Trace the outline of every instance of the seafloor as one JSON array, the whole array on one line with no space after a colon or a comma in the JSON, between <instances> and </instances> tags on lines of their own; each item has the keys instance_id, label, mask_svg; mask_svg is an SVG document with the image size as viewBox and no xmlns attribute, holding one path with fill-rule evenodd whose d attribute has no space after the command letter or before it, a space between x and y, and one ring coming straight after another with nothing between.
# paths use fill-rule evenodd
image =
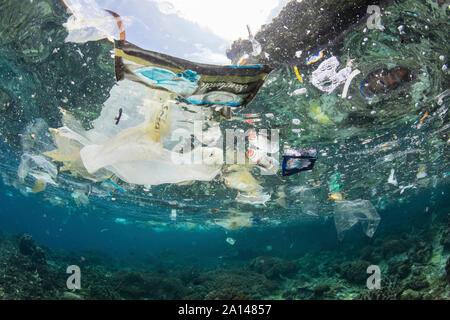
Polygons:
<instances>
[{"instance_id":1,"label":"seafloor","mask_svg":"<svg viewBox=\"0 0 450 320\"><path fill-rule=\"evenodd\" d=\"M29 234L0 233L0 299L187 299L221 300L246 299L352 299L375 300L400 299L415 300L450 299L450 215L441 216L430 213L426 223L412 223L410 232L386 232L374 240L350 243L337 243L338 247L313 250L294 258L280 258L270 253L254 257L255 253L242 251L231 257L218 257L215 267L201 268L197 257L184 257L185 264L194 266L180 268L175 251L166 250L159 254L136 257L115 258L96 249L87 249L80 252L54 250L38 245ZM82 285L80 290L71 291L66 288L66 267L73 264L74 256L82 271ZM384 272L381 278L381 289L368 290L366 286L366 268L372 264L379 265Z\"/></svg>"}]
</instances>

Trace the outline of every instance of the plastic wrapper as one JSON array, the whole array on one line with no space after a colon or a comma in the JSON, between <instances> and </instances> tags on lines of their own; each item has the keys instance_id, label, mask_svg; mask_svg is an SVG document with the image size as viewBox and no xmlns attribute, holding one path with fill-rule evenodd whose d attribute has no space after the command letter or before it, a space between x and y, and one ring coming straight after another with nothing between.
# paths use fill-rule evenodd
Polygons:
<instances>
[{"instance_id":1,"label":"plastic wrapper","mask_svg":"<svg viewBox=\"0 0 450 320\"><path fill-rule=\"evenodd\" d=\"M295 174L302 171L312 170L315 162L317 158L317 149L313 148L308 149L306 148L301 149L299 148L290 148L285 150L283 155L282 172L283 176L287 176Z\"/></svg>"},{"instance_id":2,"label":"plastic wrapper","mask_svg":"<svg viewBox=\"0 0 450 320\"><path fill-rule=\"evenodd\" d=\"M183 153L177 152L180 141L171 136L177 130L183 130L190 139L194 131L195 120L203 121L211 115L200 107L188 105L184 108L170 100L172 94L149 89L125 79L111 91L111 96L105 104L100 117L93 122L94 128L87 131L67 112L63 111L63 127L52 130L58 149L44 153L55 161L64 162L63 169L94 181L101 181L114 174L122 180L128 183L143 185L154 185L166 183L176 183L193 180L209 181L219 173L222 166L223 158L222 150L216 147L205 147L201 146L189 151L183 149ZM121 118L117 126L113 116L117 115L118 105L124 105ZM212 123L210 128L220 141L221 133ZM201 129L198 135L202 136Z\"/></svg>"},{"instance_id":3,"label":"plastic wrapper","mask_svg":"<svg viewBox=\"0 0 450 320\"><path fill-rule=\"evenodd\" d=\"M344 237L344 233L358 223L360 224L365 234L369 237L373 236L379 224L381 219L372 203L367 200L360 200L348 201L342 200L344 201L339 201L334 204L334 219L338 237L341 241Z\"/></svg>"},{"instance_id":4,"label":"plastic wrapper","mask_svg":"<svg viewBox=\"0 0 450 320\"><path fill-rule=\"evenodd\" d=\"M70 9L73 14L64 25L68 33L65 41L68 42L83 43L89 41L94 41L113 37L118 34L121 30L118 29L116 19L99 6L94 1L84 0L63 0ZM131 25L124 16L125 20L125 27Z\"/></svg>"}]
</instances>

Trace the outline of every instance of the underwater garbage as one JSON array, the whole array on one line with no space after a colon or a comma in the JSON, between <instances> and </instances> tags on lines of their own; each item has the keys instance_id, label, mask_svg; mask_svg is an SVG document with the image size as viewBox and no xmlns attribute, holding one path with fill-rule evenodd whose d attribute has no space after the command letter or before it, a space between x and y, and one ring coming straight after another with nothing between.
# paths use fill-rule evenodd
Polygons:
<instances>
[{"instance_id":1,"label":"underwater garbage","mask_svg":"<svg viewBox=\"0 0 450 320\"><path fill-rule=\"evenodd\" d=\"M381 219L372 203L367 200L355 200L351 201L344 200L335 202L334 207L334 218L337 234L339 239L342 240L346 231L352 228L355 224L360 224L365 234L369 237L373 237Z\"/></svg>"},{"instance_id":2,"label":"underwater garbage","mask_svg":"<svg viewBox=\"0 0 450 320\"><path fill-rule=\"evenodd\" d=\"M282 164L283 176L288 176L304 171L312 170L317 159L317 148L285 148L283 155L283 162Z\"/></svg>"}]
</instances>

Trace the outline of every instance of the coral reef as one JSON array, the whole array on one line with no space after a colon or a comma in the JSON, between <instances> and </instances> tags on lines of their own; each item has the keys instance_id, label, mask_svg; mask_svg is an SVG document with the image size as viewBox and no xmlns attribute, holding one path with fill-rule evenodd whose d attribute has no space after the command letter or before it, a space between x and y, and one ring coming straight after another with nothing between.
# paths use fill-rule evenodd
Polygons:
<instances>
[{"instance_id":1,"label":"coral reef","mask_svg":"<svg viewBox=\"0 0 450 320\"><path fill-rule=\"evenodd\" d=\"M256 257L250 264L250 269L258 273L265 275L269 279L278 279L282 277L289 277L294 276L298 268L296 262L286 261L276 257L266 256Z\"/></svg>"},{"instance_id":2,"label":"coral reef","mask_svg":"<svg viewBox=\"0 0 450 320\"><path fill-rule=\"evenodd\" d=\"M366 271L370 264L369 262L362 260L357 260L355 261L349 261L345 262L340 265L340 270L342 277L352 283L357 284L364 284L367 278L367 274Z\"/></svg>"},{"instance_id":3,"label":"coral reef","mask_svg":"<svg viewBox=\"0 0 450 320\"><path fill-rule=\"evenodd\" d=\"M174 270L169 264L161 265L157 259L142 258L145 270L134 267L124 267L122 262L94 249L85 250L77 253L60 250L50 250L36 244L33 238L27 234L11 235L0 232L0 299L50 299L73 300L168 299L244 300L255 299L310 299L413 300L450 299L450 256L443 248L430 245L439 242L446 230L443 224L427 225L410 233L388 233L368 243L345 245L338 251L334 249L309 252L294 259L284 259L276 256L238 257L240 262L228 268L218 265L212 269L189 267ZM66 267L74 263L74 257L82 257L76 263L82 267L82 289L74 291L66 289ZM375 263L381 268L381 280L380 289L368 289L365 284L368 276L366 267Z\"/></svg>"}]
</instances>

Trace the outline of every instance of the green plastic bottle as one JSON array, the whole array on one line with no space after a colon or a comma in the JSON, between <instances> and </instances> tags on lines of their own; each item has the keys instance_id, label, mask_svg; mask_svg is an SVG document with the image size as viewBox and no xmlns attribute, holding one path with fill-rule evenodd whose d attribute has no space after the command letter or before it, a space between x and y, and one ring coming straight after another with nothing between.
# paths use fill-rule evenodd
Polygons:
<instances>
[{"instance_id":1,"label":"green plastic bottle","mask_svg":"<svg viewBox=\"0 0 450 320\"><path fill-rule=\"evenodd\" d=\"M340 181L340 174L337 170L331 177L329 189L330 189L330 192L335 193L342 191L343 187L343 185Z\"/></svg>"}]
</instances>

